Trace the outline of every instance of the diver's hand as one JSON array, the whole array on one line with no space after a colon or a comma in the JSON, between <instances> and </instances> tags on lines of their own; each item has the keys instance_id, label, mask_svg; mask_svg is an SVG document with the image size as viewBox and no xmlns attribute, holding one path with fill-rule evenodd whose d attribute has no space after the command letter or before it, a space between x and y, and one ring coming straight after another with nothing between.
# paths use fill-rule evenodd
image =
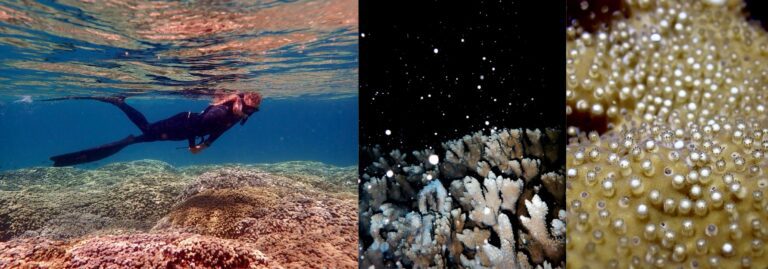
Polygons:
<instances>
[{"instance_id":1,"label":"diver's hand","mask_svg":"<svg viewBox=\"0 0 768 269\"><path fill-rule=\"evenodd\" d=\"M203 150L204 149L208 147L204 144L200 144L193 147L190 147L189 149L191 153L196 154Z\"/></svg>"}]
</instances>

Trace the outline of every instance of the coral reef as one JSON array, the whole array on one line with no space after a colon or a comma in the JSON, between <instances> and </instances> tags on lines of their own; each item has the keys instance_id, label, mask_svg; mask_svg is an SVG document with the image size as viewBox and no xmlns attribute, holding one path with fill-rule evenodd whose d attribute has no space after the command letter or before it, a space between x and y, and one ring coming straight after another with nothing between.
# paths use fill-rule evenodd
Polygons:
<instances>
[{"instance_id":1,"label":"coral reef","mask_svg":"<svg viewBox=\"0 0 768 269\"><path fill-rule=\"evenodd\" d=\"M594 33L586 32L577 25L567 29L567 103L569 143L566 158L568 214L573 221L567 223L567 266L574 268L739 268L766 267L768 256L764 255L768 216L768 201L764 198L768 182L765 178L766 159L765 152L768 148L768 118L765 111L768 90L766 62L768 54L768 35L759 25L748 22L742 11L743 3L737 0L713 1L640 0L627 2L631 15L626 18L617 18Z\"/></svg>"},{"instance_id":2,"label":"coral reef","mask_svg":"<svg viewBox=\"0 0 768 269\"><path fill-rule=\"evenodd\" d=\"M354 191L357 186L357 178L356 174L351 174L350 170L356 170L358 166L350 167L338 167L318 162L304 161L290 161L272 164L242 164L220 165L201 165L188 167L181 170L181 173L192 176L198 176L208 171L223 168L231 168L240 169L245 168L258 170L275 175L279 175L293 179L296 181L307 183L318 189L330 192L345 192Z\"/></svg>"},{"instance_id":3,"label":"coral reef","mask_svg":"<svg viewBox=\"0 0 768 269\"><path fill-rule=\"evenodd\" d=\"M10 171L0 173L0 242L26 232L34 234L47 234L59 239L81 236L90 231L110 227L118 227L122 229L137 230L151 228L155 222L167 213L168 208L172 206L180 188L184 185L184 178L175 173L173 169L165 163L157 161L137 161L107 165L97 170L82 170L71 168L33 168ZM74 230L61 229L63 224L71 223ZM91 220L84 221L85 217Z\"/></svg>"},{"instance_id":4,"label":"coral reef","mask_svg":"<svg viewBox=\"0 0 768 269\"><path fill-rule=\"evenodd\" d=\"M358 266L357 259L357 198L336 199L331 197L309 198L307 193L283 195L280 203L262 215L252 215L238 220L240 239L247 242L252 242L273 259L287 267L300 268L312 268L320 266L327 268L354 268Z\"/></svg>"},{"instance_id":5,"label":"coral reef","mask_svg":"<svg viewBox=\"0 0 768 269\"><path fill-rule=\"evenodd\" d=\"M509 268L560 267L564 265L565 193L564 161L559 154L562 144L559 131L554 129L540 130L511 129L494 131L489 136L478 132L459 139L443 143L444 154L439 155L433 150L414 151L410 156L395 149L385 156L377 146L368 150L374 162L365 169L360 186L360 267L392 268L405 267L428 268Z\"/></svg>"},{"instance_id":6,"label":"coral reef","mask_svg":"<svg viewBox=\"0 0 768 269\"><path fill-rule=\"evenodd\" d=\"M356 257L357 216L356 197L348 193L331 193L314 189L311 184L280 176L268 174L257 170L226 168L203 173L183 191L178 203L169 214L157 223L152 231L173 230L180 230L225 238L233 238L252 243L275 261L287 267L310 268L319 264L332 268L349 268L357 266Z\"/></svg>"},{"instance_id":7,"label":"coral reef","mask_svg":"<svg viewBox=\"0 0 768 269\"><path fill-rule=\"evenodd\" d=\"M192 234L166 233L162 234L140 234L94 237L66 243L42 238L26 239L18 239L8 242L0 242L0 268L117 268L193 268L197 267L210 268L282 268L279 264L274 263L250 244L236 241Z\"/></svg>"},{"instance_id":8,"label":"coral reef","mask_svg":"<svg viewBox=\"0 0 768 269\"><path fill-rule=\"evenodd\" d=\"M185 187L181 194L176 200L180 202L185 201L191 197L208 190L233 189L248 187L280 186L285 187L299 185L291 180L276 176L257 170L252 170L233 167L218 169L208 171L201 174L190 184Z\"/></svg>"},{"instance_id":9,"label":"coral reef","mask_svg":"<svg viewBox=\"0 0 768 269\"><path fill-rule=\"evenodd\" d=\"M261 266L295 268L353 268L357 266L356 250L357 222L357 195L354 187L357 168L340 168L312 162L245 165L212 165L177 168L155 160L111 164L95 170L82 170L70 168L33 168L0 173L0 234L6 242L0 244L0 268L47 266L57 268L127 266L165 267L172 266L183 268L198 266L247 268ZM322 179L338 183L334 187L320 188ZM274 174L257 167L272 167ZM132 264L112 264L116 262L128 262Z\"/></svg>"}]
</instances>

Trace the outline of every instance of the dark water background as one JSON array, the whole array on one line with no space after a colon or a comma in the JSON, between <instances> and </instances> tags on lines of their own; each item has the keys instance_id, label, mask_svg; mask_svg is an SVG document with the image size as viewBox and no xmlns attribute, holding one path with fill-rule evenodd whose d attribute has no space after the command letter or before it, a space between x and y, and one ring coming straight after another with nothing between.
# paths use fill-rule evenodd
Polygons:
<instances>
[{"instance_id":1,"label":"dark water background","mask_svg":"<svg viewBox=\"0 0 768 269\"><path fill-rule=\"evenodd\" d=\"M418 149L441 148L440 143L479 131L489 134L493 129L516 128L548 128L564 126L565 120L564 70L565 54L552 52L566 51L562 38L565 34L565 9L551 8L558 5L554 1L381 1L369 0L360 2L360 58L361 142L363 146L381 145L386 151L397 149L407 152Z\"/></svg>"},{"instance_id":2,"label":"dark water background","mask_svg":"<svg viewBox=\"0 0 768 269\"><path fill-rule=\"evenodd\" d=\"M150 122L162 119L184 111L202 111L211 100L211 93L224 90L257 91L265 96L261 111L255 114L246 125L233 127L208 149L197 155L176 147L186 147L186 141L145 143L130 146L113 156L85 167L97 166L112 162L142 159L158 159L177 165L238 162L242 163L311 160L340 165L357 164L358 126L358 41L357 0L289 1L140 1L136 0L74 1L0 1L0 170L50 165L49 157L111 142L140 132L119 110L106 103L79 100L48 103L38 101L50 97L96 95L131 95L127 102L144 113Z\"/></svg>"}]
</instances>

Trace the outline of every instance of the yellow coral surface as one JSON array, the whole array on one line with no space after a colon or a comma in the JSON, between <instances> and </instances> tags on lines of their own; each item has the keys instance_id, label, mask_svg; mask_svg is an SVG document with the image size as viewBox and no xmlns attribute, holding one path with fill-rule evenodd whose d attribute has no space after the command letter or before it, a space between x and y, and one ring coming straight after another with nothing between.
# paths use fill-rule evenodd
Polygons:
<instances>
[{"instance_id":1,"label":"yellow coral surface","mask_svg":"<svg viewBox=\"0 0 768 269\"><path fill-rule=\"evenodd\" d=\"M567 29L567 108L570 142L567 148L567 195L569 219L567 223L567 268L765 268L768 264L765 243L768 233L767 175L768 125L765 108L768 90L768 35L764 29L747 21L741 1L717 1L627 0L628 17L617 18L595 32L585 32L577 25Z\"/></svg>"}]
</instances>

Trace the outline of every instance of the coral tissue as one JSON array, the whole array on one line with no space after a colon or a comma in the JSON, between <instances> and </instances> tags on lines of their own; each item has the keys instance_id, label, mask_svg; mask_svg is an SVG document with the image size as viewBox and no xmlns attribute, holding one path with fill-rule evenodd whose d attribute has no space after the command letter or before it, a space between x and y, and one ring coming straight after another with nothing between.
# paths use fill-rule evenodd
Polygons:
<instances>
[{"instance_id":1,"label":"coral tissue","mask_svg":"<svg viewBox=\"0 0 768 269\"><path fill-rule=\"evenodd\" d=\"M742 10L744 4L736 0L720 1L626 0L628 12L616 14L611 20L589 32L577 22L567 29L567 107L570 142L566 151L568 216L573 220L567 223L567 266L573 268L765 268L768 258L765 254L765 242L768 237L768 204L765 197L768 180L765 173L768 144L768 122L766 117L768 36L759 25L748 21Z\"/></svg>"}]
</instances>

